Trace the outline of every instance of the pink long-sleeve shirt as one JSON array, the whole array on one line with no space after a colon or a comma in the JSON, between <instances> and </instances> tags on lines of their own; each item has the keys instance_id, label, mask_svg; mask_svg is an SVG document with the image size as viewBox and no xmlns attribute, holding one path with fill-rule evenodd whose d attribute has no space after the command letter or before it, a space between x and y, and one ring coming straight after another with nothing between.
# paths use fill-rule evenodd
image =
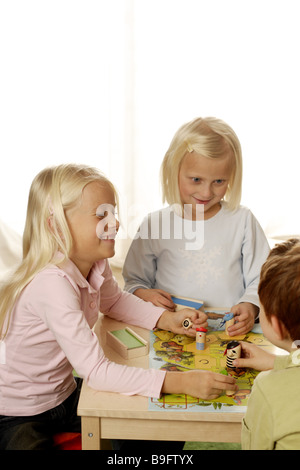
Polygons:
<instances>
[{"instance_id":1,"label":"pink long-sleeve shirt","mask_svg":"<svg viewBox=\"0 0 300 470\"><path fill-rule=\"evenodd\" d=\"M106 358L92 329L98 318L99 310L115 319L150 329L154 328L163 310L128 293L121 290L113 276L107 260L102 260L94 264L87 281L82 275L76 266L68 259L61 267L50 265L43 270L25 287L14 308L8 334L5 340L6 348L6 364L0 364L0 414L11 416L28 416L38 414L54 407L62 402L72 393L76 386L72 373L73 369L86 381L89 386L97 390L118 392L130 395L136 394L159 397L166 372L152 369L147 370L120 365L112 362Z\"/></svg>"}]
</instances>

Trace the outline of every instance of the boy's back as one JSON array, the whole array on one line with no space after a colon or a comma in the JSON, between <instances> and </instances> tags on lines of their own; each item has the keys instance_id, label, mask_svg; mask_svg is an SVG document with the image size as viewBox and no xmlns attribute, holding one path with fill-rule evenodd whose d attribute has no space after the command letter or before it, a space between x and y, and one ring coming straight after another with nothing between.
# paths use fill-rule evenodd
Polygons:
<instances>
[{"instance_id":1,"label":"boy's back","mask_svg":"<svg viewBox=\"0 0 300 470\"><path fill-rule=\"evenodd\" d=\"M243 421L242 438L242 447L246 450L270 450L274 449L279 450L300 450L300 404L299 400L300 392L300 364L295 364L291 353L290 355L280 356L276 358L274 369L267 372L263 372L256 378L248 404L247 414Z\"/></svg>"}]
</instances>

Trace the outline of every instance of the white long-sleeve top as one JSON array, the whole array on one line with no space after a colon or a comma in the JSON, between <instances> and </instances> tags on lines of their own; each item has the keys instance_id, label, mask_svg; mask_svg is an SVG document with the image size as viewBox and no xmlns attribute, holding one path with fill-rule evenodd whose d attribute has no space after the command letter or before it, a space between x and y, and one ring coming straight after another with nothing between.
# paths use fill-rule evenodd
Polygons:
<instances>
[{"instance_id":1,"label":"white long-sleeve top","mask_svg":"<svg viewBox=\"0 0 300 470\"><path fill-rule=\"evenodd\" d=\"M72 372L74 368L78 375L84 378L88 385L97 390L118 392L129 395L136 394L159 397L166 372L152 369L147 370L119 365L108 360L99 344L98 339L91 329L97 320L99 311L121 321L150 329L154 328L163 310L139 299L135 296L121 290L113 276L107 260L98 261L92 268L88 280L84 278L76 266L69 259L60 267L50 265L42 271L26 286L14 308L8 334L5 339L6 351L6 364L0 364L0 414L10 416L30 416L46 411L60 404L72 393L76 386Z\"/></svg>"},{"instance_id":2,"label":"white long-sleeve top","mask_svg":"<svg viewBox=\"0 0 300 470\"><path fill-rule=\"evenodd\" d=\"M129 249L124 265L123 274L125 282L125 290L133 292L138 288L153 288L162 289L174 295L187 297L204 301L204 305L208 307L222 307L230 309L234 305L241 302L249 302L259 306L257 291L261 267L269 252L269 246L265 235L260 225L249 209L241 206L235 211L230 211L224 201L220 210L214 217L204 221L193 222L189 231L182 230L183 236L178 238L179 227L183 224L183 219L174 213L170 206L146 216L138 232ZM166 237L167 231L166 227L168 218L170 219L170 237ZM192 234L196 234L198 229L198 235L193 243ZM192 250L194 243L200 245ZM192 224L191 220L186 222L188 224ZM200 242L202 237L203 247ZM164 232L165 238L161 237Z\"/></svg>"}]
</instances>

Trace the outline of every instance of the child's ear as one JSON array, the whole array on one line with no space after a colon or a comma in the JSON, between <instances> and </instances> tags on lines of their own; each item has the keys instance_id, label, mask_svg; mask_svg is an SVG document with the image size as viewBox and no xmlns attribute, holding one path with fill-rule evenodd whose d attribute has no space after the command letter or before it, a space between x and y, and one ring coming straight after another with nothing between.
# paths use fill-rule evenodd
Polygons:
<instances>
[{"instance_id":1,"label":"child's ear","mask_svg":"<svg viewBox=\"0 0 300 470\"><path fill-rule=\"evenodd\" d=\"M274 331L276 335L279 340L283 340L285 339L289 336L287 331L283 323L279 320L277 316L273 315L271 315L270 320L270 322Z\"/></svg>"}]
</instances>

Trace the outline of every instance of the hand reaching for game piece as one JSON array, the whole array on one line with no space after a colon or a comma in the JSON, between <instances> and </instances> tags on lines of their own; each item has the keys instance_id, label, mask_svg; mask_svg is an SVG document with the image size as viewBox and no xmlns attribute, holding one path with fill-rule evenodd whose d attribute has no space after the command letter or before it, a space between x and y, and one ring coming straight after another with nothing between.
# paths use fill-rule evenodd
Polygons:
<instances>
[{"instance_id":1,"label":"hand reaching for game piece","mask_svg":"<svg viewBox=\"0 0 300 470\"><path fill-rule=\"evenodd\" d=\"M235 336L242 335L248 333L252 329L254 325L255 319L258 313L258 307L248 302L244 302L236 305L231 308L231 312L234 312L235 324L228 328L228 332L230 336Z\"/></svg>"},{"instance_id":2,"label":"hand reaching for game piece","mask_svg":"<svg viewBox=\"0 0 300 470\"><path fill-rule=\"evenodd\" d=\"M171 312L167 310L164 311L158 321L156 327L162 329L170 331L177 334L184 334L188 336L195 337L196 335L196 328L202 327L206 328L208 325L207 321L207 317L205 313L201 311L189 308L185 308L174 312ZM182 324L183 320L187 319L188 317L192 323L192 325L189 329L185 329Z\"/></svg>"},{"instance_id":3,"label":"hand reaching for game piece","mask_svg":"<svg viewBox=\"0 0 300 470\"><path fill-rule=\"evenodd\" d=\"M230 391L237 391L238 388L234 378L230 376L226 376L218 373L202 370L191 370L184 372L167 372L162 389L162 393L183 393L195 397L207 400L215 399L227 390Z\"/></svg>"},{"instance_id":4,"label":"hand reaching for game piece","mask_svg":"<svg viewBox=\"0 0 300 470\"><path fill-rule=\"evenodd\" d=\"M233 361L233 366L240 368L252 368L261 371L269 370L273 368L275 359L276 356L251 343L241 341L240 343L242 347L242 357Z\"/></svg>"}]
</instances>

